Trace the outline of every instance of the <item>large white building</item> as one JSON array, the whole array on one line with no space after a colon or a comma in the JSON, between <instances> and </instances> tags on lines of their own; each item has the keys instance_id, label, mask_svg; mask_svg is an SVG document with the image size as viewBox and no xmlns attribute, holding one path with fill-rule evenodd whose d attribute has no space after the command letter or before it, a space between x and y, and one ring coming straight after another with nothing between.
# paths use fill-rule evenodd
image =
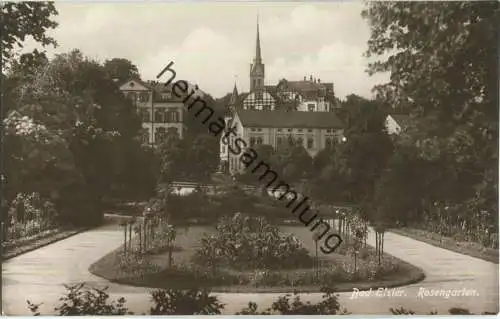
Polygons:
<instances>
[{"instance_id":1,"label":"large white building","mask_svg":"<svg viewBox=\"0 0 500 319\"><path fill-rule=\"evenodd\" d=\"M131 79L120 85L120 90L124 93L127 98L131 99L141 117L143 132L142 138L143 142L152 145L156 145L164 139L167 133L176 133L180 138L184 138L187 130L185 123L185 117L187 112L181 98L172 93L172 84L166 86L162 83L142 81L138 79ZM189 83L189 90L196 89L196 96L203 96L204 92L195 87Z\"/></svg>"}]
</instances>

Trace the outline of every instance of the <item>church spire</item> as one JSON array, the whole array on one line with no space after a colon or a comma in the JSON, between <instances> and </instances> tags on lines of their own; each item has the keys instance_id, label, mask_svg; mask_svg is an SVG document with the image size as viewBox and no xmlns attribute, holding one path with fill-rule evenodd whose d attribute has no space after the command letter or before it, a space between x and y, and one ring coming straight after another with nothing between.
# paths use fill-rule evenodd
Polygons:
<instances>
[{"instance_id":1,"label":"church spire","mask_svg":"<svg viewBox=\"0 0 500 319\"><path fill-rule=\"evenodd\" d=\"M260 64L262 63L261 50L260 44L259 27L259 17L257 14L257 26L256 45L256 49L255 62L256 64Z\"/></svg>"},{"instance_id":2,"label":"church spire","mask_svg":"<svg viewBox=\"0 0 500 319\"><path fill-rule=\"evenodd\" d=\"M262 62L261 49L260 43L259 24L259 16L257 16L257 27L256 44L256 48L255 57L252 64L250 66L250 91L258 90L262 90L264 88L265 70L265 66Z\"/></svg>"},{"instance_id":3,"label":"church spire","mask_svg":"<svg viewBox=\"0 0 500 319\"><path fill-rule=\"evenodd\" d=\"M232 94L231 96L229 105L231 106L235 106L237 102L238 97L238 93L237 89L236 82L235 82Z\"/></svg>"}]
</instances>

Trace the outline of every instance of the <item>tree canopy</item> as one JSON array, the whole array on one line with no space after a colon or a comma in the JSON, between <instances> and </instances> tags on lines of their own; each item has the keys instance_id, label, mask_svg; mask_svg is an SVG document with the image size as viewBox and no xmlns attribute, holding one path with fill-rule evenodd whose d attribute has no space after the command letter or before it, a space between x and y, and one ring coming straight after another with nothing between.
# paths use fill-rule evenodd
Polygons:
<instances>
[{"instance_id":1,"label":"tree canopy","mask_svg":"<svg viewBox=\"0 0 500 319\"><path fill-rule=\"evenodd\" d=\"M1 4L2 12L1 10L2 31L0 36L2 47L2 58L4 65L11 61L14 56L14 49L23 47L23 43L28 36L44 46L58 44L51 36L47 35L47 30L56 28L59 24L53 20L53 16L58 14L53 2L4 2Z\"/></svg>"}]
</instances>

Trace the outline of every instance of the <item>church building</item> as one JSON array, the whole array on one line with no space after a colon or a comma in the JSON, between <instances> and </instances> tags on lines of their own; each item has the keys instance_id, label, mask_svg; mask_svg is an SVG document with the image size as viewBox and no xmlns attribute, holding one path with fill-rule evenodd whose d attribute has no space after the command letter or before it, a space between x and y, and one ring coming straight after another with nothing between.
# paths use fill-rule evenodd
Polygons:
<instances>
[{"instance_id":1,"label":"church building","mask_svg":"<svg viewBox=\"0 0 500 319\"><path fill-rule=\"evenodd\" d=\"M303 146L312 158L321 150L343 140L343 125L334 111L337 105L335 96L333 83L322 83L320 79L315 79L311 76L300 81L289 81L282 79L274 86L265 84L265 67L262 57L259 29L259 24L257 21L256 51L254 59L250 66L250 89L248 93L239 94L235 84L229 99L225 116L226 127L235 127L239 137L243 138L250 147L260 144L269 144L278 151L287 143L292 143ZM245 167L240 163L239 158L231 153L221 139L220 150L221 170L233 174L242 173Z\"/></svg>"}]
</instances>

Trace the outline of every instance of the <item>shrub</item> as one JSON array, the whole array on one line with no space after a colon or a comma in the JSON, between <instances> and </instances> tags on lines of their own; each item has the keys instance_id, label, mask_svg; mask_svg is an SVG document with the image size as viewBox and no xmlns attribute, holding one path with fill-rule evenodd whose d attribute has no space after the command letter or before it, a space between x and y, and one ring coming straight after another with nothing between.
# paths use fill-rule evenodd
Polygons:
<instances>
[{"instance_id":1,"label":"shrub","mask_svg":"<svg viewBox=\"0 0 500 319\"><path fill-rule=\"evenodd\" d=\"M46 230L54 228L58 216L53 203L40 197L39 193L33 193L29 194L19 193L10 204L8 213L10 225L8 239L13 240L20 238L33 236Z\"/></svg>"},{"instance_id":2,"label":"shrub","mask_svg":"<svg viewBox=\"0 0 500 319\"><path fill-rule=\"evenodd\" d=\"M324 293L322 301L316 304L312 304L311 302L303 302L295 291L293 300L290 294L284 296L280 296L277 301L274 302L271 307L259 313L257 304L253 302L249 302L248 306L235 314L240 315L269 315L273 314L290 315L323 315L350 314L344 309L339 313L340 309L340 305L338 301L338 294L337 296L331 288L323 288L322 291Z\"/></svg>"},{"instance_id":3,"label":"shrub","mask_svg":"<svg viewBox=\"0 0 500 319\"><path fill-rule=\"evenodd\" d=\"M238 213L231 217L224 217L220 219L216 229L216 235L205 235L201 240L201 246L196 252L194 258L195 262L211 267L214 271L220 265L242 269L246 268L255 269L265 269L282 268L288 266L298 267L312 265L312 259L294 235L283 235L277 227L270 224L262 217L249 217Z\"/></svg>"},{"instance_id":4,"label":"shrub","mask_svg":"<svg viewBox=\"0 0 500 319\"><path fill-rule=\"evenodd\" d=\"M187 291L181 291L169 289L167 290L156 290L151 293L154 306L150 308L150 315L202 315L221 314L221 311L225 306L218 301L217 297L210 296L210 291L194 289Z\"/></svg>"},{"instance_id":5,"label":"shrub","mask_svg":"<svg viewBox=\"0 0 500 319\"><path fill-rule=\"evenodd\" d=\"M119 269L122 278L127 278L131 277L142 278L146 275L159 272L162 269L159 266L149 261L141 254L137 252L129 252L126 254L121 253L118 255L119 261Z\"/></svg>"},{"instance_id":6,"label":"shrub","mask_svg":"<svg viewBox=\"0 0 500 319\"><path fill-rule=\"evenodd\" d=\"M116 300L110 300L108 294L106 293L107 287L102 289L86 287L84 284L76 284L71 286L65 285L67 291L65 295L59 299L63 303L59 306L53 309L61 316L82 315L122 315L131 314L125 306L125 300L123 297ZM35 315L41 315L38 311L40 304L34 304L27 300L29 310Z\"/></svg>"}]
</instances>

